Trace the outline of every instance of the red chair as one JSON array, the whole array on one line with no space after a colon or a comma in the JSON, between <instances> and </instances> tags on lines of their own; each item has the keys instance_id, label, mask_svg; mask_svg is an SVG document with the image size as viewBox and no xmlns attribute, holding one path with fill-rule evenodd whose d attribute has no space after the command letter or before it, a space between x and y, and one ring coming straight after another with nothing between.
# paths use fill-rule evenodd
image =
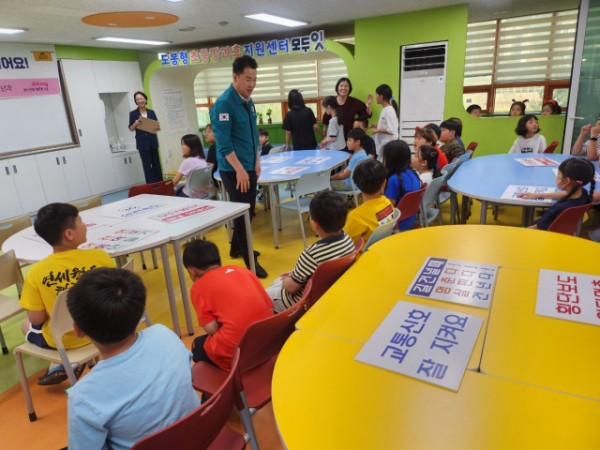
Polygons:
<instances>
[{"instance_id":1,"label":"red chair","mask_svg":"<svg viewBox=\"0 0 600 450\"><path fill-rule=\"evenodd\" d=\"M162 181L148 184L138 185L130 187L128 194L128 198L144 194L148 194L170 196L174 196L175 194L174 186L172 180ZM154 268L154 269L158 269L158 264L155 251L152 248L151 252ZM142 268L146 270L146 265L143 252L140 252L142 263Z\"/></svg>"},{"instance_id":2,"label":"red chair","mask_svg":"<svg viewBox=\"0 0 600 450\"><path fill-rule=\"evenodd\" d=\"M357 258L364 245L364 239L361 237L355 244L355 251L347 255L320 263L310 279L311 283L311 288L307 294L307 287L305 287L304 295L306 299L306 308L308 309L313 306L330 287L350 268Z\"/></svg>"},{"instance_id":3,"label":"red chair","mask_svg":"<svg viewBox=\"0 0 600 450\"><path fill-rule=\"evenodd\" d=\"M549 146L545 149L543 153L547 154L554 153L555 150L559 144L559 142L557 141L552 141Z\"/></svg>"},{"instance_id":4,"label":"red chair","mask_svg":"<svg viewBox=\"0 0 600 450\"><path fill-rule=\"evenodd\" d=\"M474 153L478 145L478 142L473 141L469 143L465 150L470 150ZM472 158L472 153L471 156Z\"/></svg>"},{"instance_id":5,"label":"red chair","mask_svg":"<svg viewBox=\"0 0 600 450\"><path fill-rule=\"evenodd\" d=\"M419 214L420 210L421 203L427 187L426 186L418 190L410 192L404 195L400 200L396 206L396 208L400 210L402 220Z\"/></svg>"},{"instance_id":6,"label":"red chair","mask_svg":"<svg viewBox=\"0 0 600 450\"><path fill-rule=\"evenodd\" d=\"M243 403L243 408L238 408L244 429L249 436L250 444L253 449L258 449L258 445L252 422L249 408L260 409L271 400L271 384L274 367L277 356L287 339L295 329L295 322L305 313L305 298L283 312L252 324L245 332L239 343L240 358L238 371L241 375L241 386L238 391ZM230 373L212 364L204 362L197 362L192 369L192 381L195 389L209 395L214 394Z\"/></svg>"},{"instance_id":7,"label":"red chair","mask_svg":"<svg viewBox=\"0 0 600 450\"><path fill-rule=\"evenodd\" d=\"M578 236L580 231L580 226L584 215L591 205L590 203L584 205L567 208L560 213L549 226L547 230L559 233Z\"/></svg>"},{"instance_id":8,"label":"red chair","mask_svg":"<svg viewBox=\"0 0 600 450\"><path fill-rule=\"evenodd\" d=\"M246 442L243 436L226 425L235 402L239 398L236 394L236 379L238 375L239 359L239 349L236 349L232 362L232 369L226 377L221 385L210 398L203 402L199 408L171 425L140 440L133 446L131 450L157 450L170 449L187 450L210 449L245 449Z\"/></svg>"}]
</instances>

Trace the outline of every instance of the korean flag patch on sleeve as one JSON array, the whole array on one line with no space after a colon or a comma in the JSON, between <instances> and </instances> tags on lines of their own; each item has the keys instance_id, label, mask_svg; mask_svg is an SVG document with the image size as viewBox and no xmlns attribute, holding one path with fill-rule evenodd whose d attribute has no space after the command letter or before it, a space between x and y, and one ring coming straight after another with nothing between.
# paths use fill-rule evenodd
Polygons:
<instances>
[{"instance_id":1,"label":"korean flag patch on sleeve","mask_svg":"<svg viewBox=\"0 0 600 450\"><path fill-rule=\"evenodd\" d=\"M219 121L229 121L229 114L227 113L220 113L219 116Z\"/></svg>"}]
</instances>

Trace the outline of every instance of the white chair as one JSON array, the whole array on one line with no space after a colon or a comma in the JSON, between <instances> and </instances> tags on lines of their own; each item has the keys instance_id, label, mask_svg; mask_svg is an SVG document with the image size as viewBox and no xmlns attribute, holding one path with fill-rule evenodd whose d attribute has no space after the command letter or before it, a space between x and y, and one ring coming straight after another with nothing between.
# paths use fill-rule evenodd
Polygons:
<instances>
[{"instance_id":1,"label":"white chair","mask_svg":"<svg viewBox=\"0 0 600 450\"><path fill-rule=\"evenodd\" d=\"M72 367L73 364L83 364L98 357L99 353L98 349L91 343L75 349L66 350L62 342L63 335L73 330L73 320L67 308L66 300L68 294L68 290L64 290L59 293L56 299L51 316L51 322L50 326L52 335L57 349L47 349L39 347L27 341L14 349L15 358L21 384L25 398L29 415L30 422L37 420L28 383L28 381L23 362L23 353L58 364L62 364L67 374L71 385L75 384L77 380Z\"/></svg>"},{"instance_id":2,"label":"white chair","mask_svg":"<svg viewBox=\"0 0 600 450\"><path fill-rule=\"evenodd\" d=\"M354 169L351 173L349 178L351 185L351 189L350 191L346 190L336 190L332 188L333 192L346 196L350 196L351 195L353 196L353 200L355 204L355 207L358 207L358 196L362 193L356 186L353 180L353 174L356 167L366 160L363 160L358 163L354 168Z\"/></svg>"},{"instance_id":3,"label":"white chair","mask_svg":"<svg viewBox=\"0 0 600 450\"><path fill-rule=\"evenodd\" d=\"M0 246L11 236L16 233L31 226L31 219L29 215L24 215L1 221L0 222Z\"/></svg>"},{"instance_id":4,"label":"white chair","mask_svg":"<svg viewBox=\"0 0 600 450\"><path fill-rule=\"evenodd\" d=\"M379 225L373 232L367 241L363 250L363 252L367 251L370 246L380 240L392 235L394 228L400 217L401 213L399 209L395 208L393 215L392 220L384 224Z\"/></svg>"},{"instance_id":5,"label":"white chair","mask_svg":"<svg viewBox=\"0 0 600 450\"><path fill-rule=\"evenodd\" d=\"M1 291L16 284L18 294L20 294L23 284L23 276L17 259L13 249L8 252L0 255L0 291ZM0 293L0 322L9 319L24 310L19 306L17 298ZM8 350L4 336L0 327L0 342L3 354L8 354Z\"/></svg>"},{"instance_id":6,"label":"white chair","mask_svg":"<svg viewBox=\"0 0 600 450\"><path fill-rule=\"evenodd\" d=\"M83 211L89 209L103 205L102 204L102 199L101 195L97 195L89 197L69 202L72 205L78 208L79 211Z\"/></svg>"},{"instance_id":7,"label":"white chair","mask_svg":"<svg viewBox=\"0 0 600 450\"><path fill-rule=\"evenodd\" d=\"M420 213L420 221L422 227L426 227L431 224L437 217L441 225L443 223L439 197L441 188L446 182L448 174L446 174L432 180L427 187L424 195L422 201Z\"/></svg>"},{"instance_id":8,"label":"white chair","mask_svg":"<svg viewBox=\"0 0 600 450\"><path fill-rule=\"evenodd\" d=\"M131 257L120 267L133 273L135 273L134 270L134 259L135 258ZM150 320L146 309L145 308L142 317L139 322L140 324L145 323L146 327L150 327L152 324Z\"/></svg>"},{"instance_id":9,"label":"white chair","mask_svg":"<svg viewBox=\"0 0 600 450\"><path fill-rule=\"evenodd\" d=\"M270 150L269 155L280 153L285 151L285 145L282 145L274 147Z\"/></svg>"},{"instance_id":10,"label":"white chair","mask_svg":"<svg viewBox=\"0 0 600 450\"><path fill-rule=\"evenodd\" d=\"M316 173L301 175L296 184L294 189L296 194L294 199L283 203L278 203L279 208L298 211L300 225L305 248L307 243L302 214L309 211L309 205L312 198L309 194L314 194L324 190L330 190L330 171L321 171Z\"/></svg>"},{"instance_id":11,"label":"white chair","mask_svg":"<svg viewBox=\"0 0 600 450\"><path fill-rule=\"evenodd\" d=\"M206 167L193 170L189 175L187 181L187 187L190 198L199 199L216 199L216 189L213 185L212 178L212 164Z\"/></svg>"}]
</instances>

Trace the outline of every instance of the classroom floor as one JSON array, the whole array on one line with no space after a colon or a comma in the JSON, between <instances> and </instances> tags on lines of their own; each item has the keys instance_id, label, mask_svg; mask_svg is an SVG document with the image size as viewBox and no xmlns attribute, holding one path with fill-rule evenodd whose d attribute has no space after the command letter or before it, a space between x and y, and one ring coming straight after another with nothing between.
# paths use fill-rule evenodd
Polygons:
<instances>
[{"instance_id":1,"label":"classroom floor","mask_svg":"<svg viewBox=\"0 0 600 450\"><path fill-rule=\"evenodd\" d=\"M2 324L11 354L0 356L0 447L15 449L58 449L67 446L67 414L66 407L67 397L64 391L68 386L67 382L57 386L45 387L36 385L37 379L45 369L47 362L26 358L30 386L38 420L33 423L29 422L24 400L18 380L12 349L23 341L19 326L24 313ZM303 247L297 213L282 210L283 230L280 235L279 249L274 248L269 212L259 202L252 225L255 249L261 252L260 263L269 272L269 277L261 281L266 288L280 273L291 270ZM149 270L142 270L140 256L135 254L135 272L142 277L148 291L147 308L151 321L172 327L162 267L152 269L150 252L146 251L145 257ZM283 448L278 435L270 403L253 416L261 448L268 450ZM243 259L230 259L227 232L223 226L208 233L206 237L216 243L220 249L223 264L243 264ZM498 222L493 221L490 207L488 213L488 223L511 226L520 226L520 208L501 207ZM475 201L469 223L479 223L480 203ZM185 324L181 302L181 295L176 288L180 324ZM241 430L241 425L234 412L230 420L232 427ZM443 209L444 223L449 223L449 204L444 204ZM123 198L122 192L103 199L105 203ZM183 336L183 342L190 349L193 336ZM173 256L170 252L173 279L177 280ZM196 336L202 333L194 316ZM310 244L318 238L310 233L308 239ZM306 230L311 230L306 220ZM188 277L186 281L189 289L190 281Z\"/></svg>"}]
</instances>

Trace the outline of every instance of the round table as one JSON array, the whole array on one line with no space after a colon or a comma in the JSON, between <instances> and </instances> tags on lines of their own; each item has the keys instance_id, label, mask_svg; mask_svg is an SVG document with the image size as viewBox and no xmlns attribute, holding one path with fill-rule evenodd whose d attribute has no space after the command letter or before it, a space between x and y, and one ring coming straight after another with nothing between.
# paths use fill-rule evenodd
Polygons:
<instances>
[{"instance_id":1,"label":"round table","mask_svg":"<svg viewBox=\"0 0 600 450\"><path fill-rule=\"evenodd\" d=\"M572 448L585 449L600 448L600 437L595 425L600 418L600 387L597 382L600 365L596 345L600 338L600 327L537 315L535 310L539 268L593 274L599 244L579 238L537 230L501 226L457 225L419 229L394 235L373 245L319 301L297 322L297 328L280 353L273 377L273 406L278 429L287 448L416 448L439 449ZM357 353L399 300L483 317L484 321L459 389L455 392L354 360ZM499 268L490 308L484 309L407 295L408 288L426 258L430 256L495 265Z\"/></svg>"}]
</instances>

